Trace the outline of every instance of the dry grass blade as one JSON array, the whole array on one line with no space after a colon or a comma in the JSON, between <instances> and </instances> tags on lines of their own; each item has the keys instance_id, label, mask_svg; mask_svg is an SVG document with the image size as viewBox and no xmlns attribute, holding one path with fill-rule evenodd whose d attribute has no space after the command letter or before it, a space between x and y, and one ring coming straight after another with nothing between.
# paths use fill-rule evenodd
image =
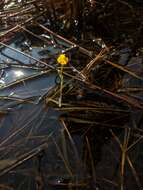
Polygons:
<instances>
[{"instance_id":1,"label":"dry grass blade","mask_svg":"<svg viewBox=\"0 0 143 190\"><path fill-rule=\"evenodd\" d=\"M128 97L130 96L124 96L126 95L120 96L120 95L105 89L101 88L100 86L94 85L86 81L83 83L87 84L89 88L94 90L98 90L106 94L119 100L123 102L125 102L134 107L136 107L140 109L143 109L142 101L141 103L140 101L133 99L135 98Z\"/></svg>"},{"instance_id":2,"label":"dry grass blade","mask_svg":"<svg viewBox=\"0 0 143 190\"><path fill-rule=\"evenodd\" d=\"M89 76L89 74L91 71L91 69L95 67L95 64L97 64L99 60L100 62L101 58L102 60L103 58L106 54L107 53L107 49L105 48L106 49L102 49L98 55L88 63L85 67L81 72L81 73L85 78L87 80Z\"/></svg>"},{"instance_id":3,"label":"dry grass blade","mask_svg":"<svg viewBox=\"0 0 143 190\"><path fill-rule=\"evenodd\" d=\"M130 158L127 153L127 149L126 151L126 158L131 169L133 175L135 179L138 186L139 190L143 190L143 188L138 175L132 163ZM117 136L113 131L114 130L110 130L111 133L114 138L118 144L122 152L124 151L124 148L121 142L120 141L120 140Z\"/></svg>"},{"instance_id":4,"label":"dry grass blade","mask_svg":"<svg viewBox=\"0 0 143 190\"><path fill-rule=\"evenodd\" d=\"M75 46L78 47L79 51L86 55L89 55L87 56L91 57L93 56L93 52L89 51L86 49L78 45L63 37L57 34L46 27L41 24L40 25L37 21L36 24L42 28L53 36L67 43L73 45L71 46Z\"/></svg>"},{"instance_id":5,"label":"dry grass blade","mask_svg":"<svg viewBox=\"0 0 143 190\"><path fill-rule=\"evenodd\" d=\"M143 88L140 88L136 87L138 88L134 87L132 88L122 88L117 90L117 92L121 93L124 92L128 93L133 92L133 93L136 92L143 92Z\"/></svg>"},{"instance_id":6,"label":"dry grass blade","mask_svg":"<svg viewBox=\"0 0 143 190\"><path fill-rule=\"evenodd\" d=\"M9 84L5 86L0 88L1 90L4 89L5 89L18 84L23 82L23 83L30 80L34 79L41 76L45 74L47 74L51 71L48 70L47 71L43 71L37 74L31 75L30 77L26 77L23 79L18 80ZM0 98L1 98L1 97L0 96ZM2 96L2 98L3 98L3 97ZM10 97L9 96L9 98L10 98Z\"/></svg>"},{"instance_id":7,"label":"dry grass blade","mask_svg":"<svg viewBox=\"0 0 143 190\"><path fill-rule=\"evenodd\" d=\"M129 69L125 66L123 66L119 64L114 63L108 60L105 60L106 63L109 64L118 69L125 72L126 73L140 80L143 80L143 77L140 76Z\"/></svg>"},{"instance_id":8,"label":"dry grass blade","mask_svg":"<svg viewBox=\"0 0 143 190\"><path fill-rule=\"evenodd\" d=\"M73 174L72 170L69 165L69 164L65 158L58 145L54 138L52 138L54 143L55 144L60 156L63 161L64 164L66 168L68 173L69 173L69 174L72 179L74 175Z\"/></svg>"},{"instance_id":9,"label":"dry grass blade","mask_svg":"<svg viewBox=\"0 0 143 190\"><path fill-rule=\"evenodd\" d=\"M70 117L69 115L68 119L69 117L69 120L76 123L87 124L98 126L102 127L113 128L126 128L124 126L114 125L104 123L93 121L92 122L89 118L89 120L77 118L75 117Z\"/></svg>"},{"instance_id":10,"label":"dry grass blade","mask_svg":"<svg viewBox=\"0 0 143 190\"><path fill-rule=\"evenodd\" d=\"M103 88L97 85L91 83L90 81L84 79L86 78L82 76L84 75L82 75L74 76L68 73L63 73L67 76L73 79L74 80L80 81L86 85L87 85L89 89L93 90L97 90L95 91L99 90L101 92L105 93L105 94L110 96L122 102L125 102L132 106L137 108L139 109L143 109L143 107L142 102L141 102L138 100L129 96L123 95L122 96L116 93L109 90Z\"/></svg>"},{"instance_id":11,"label":"dry grass blade","mask_svg":"<svg viewBox=\"0 0 143 190\"><path fill-rule=\"evenodd\" d=\"M143 138L143 136L141 136L127 148L127 151L131 151L129 150L131 149L140 142Z\"/></svg>"},{"instance_id":12,"label":"dry grass blade","mask_svg":"<svg viewBox=\"0 0 143 190\"><path fill-rule=\"evenodd\" d=\"M2 114L2 116L8 113L7 112L7 111L0 110L0 117Z\"/></svg>"},{"instance_id":13,"label":"dry grass blade","mask_svg":"<svg viewBox=\"0 0 143 190\"><path fill-rule=\"evenodd\" d=\"M127 156L127 160L132 172L134 177L135 177L136 182L139 188L139 190L143 190L143 188L137 173L130 158L128 157L130 156Z\"/></svg>"},{"instance_id":14,"label":"dry grass blade","mask_svg":"<svg viewBox=\"0 0 143 190\"><path fill-rule=\"evenodd\" d=\"M5 169L0 173L0 177L7 173L18 166L22 164L28 160L29 160L40 153L41 151L48 148L48 144L46 143L43 144L38 147L37 147L29 152L23 155L19 158L16 160L15 161L11 166Z\"/></svg>"},{"instance_id":15,"label":"dry grass blade","mask_svg":"<svg viewBox=\"0 0 143 190\"><path fill-rule=\"evenodd\" d=\"M85 105L74 106L74 105L72 106L71 104L67 104L68 107L64 106L66 107L58 108L55 109L57 110L69 112L78 111L91 111L101 113L120 113L118 114L123 113L129 113L129 111L127 110L118 109L101 107L94 107L92 106L90 107L85 104Z\"/></svg>"},{"instance_id":16,"label":"dry grass blade","mask_svg":"<svg viewBox=\"0 0 143 190\"><path fill-rule=\"evenodd\" d=\"M67 127L65 122L64 119L61 118L60 121L64 128L68 136L71 143L72 147L73 148L76 160L76 163L78 167L81 166L82 168L81 160L79 158L78 152L76 146L76 145L68 129L68 127ZM78 178L76 181L76 186L78 186L79 185Z\"/></svg>"},{"instance_id":17,"label":"dry grass blade","mask_svg":"<svg viewBox=\"0 0 143 190\"><path fill-rule=\"evenodd\" d=\"M95 170L95 166L92 153L90 145L88 138L87 136L86 138L87 148L89 153L89 157L91 162L92 176L95 183L96 181L96 175Z\"/></svg>"},{"instance_id":18,"label":"dry grass blade","mask_svg":"<svg viewBox=\"0 0 143 190\"><path fill-rule=\"evenodd\" d=\"M143 110L143 107L142 102L141 102L134 98L124 95L122 95L122 96L116 93L109 90L103 88L97 85L91 83L87 80L84 80L86 79L81 76L83 75L78 76L74 76L68 73L64 73L66 76L71 77L71 78L81 82L89 87L88 88L88 89L95 90L95 91L99 90L100 92L104 93L109 96L114 98L122 102L128 103L130 105L139 109Z\"/></svg>"},{"instance_id":19,"label":"dry grass blade","mask_svg":"<svg viewBox=\"0 0 143 190\"><path fill-rule=\"evenodd\" d=\"M125 167L126 155L128 143L130 132L130 130L126 130L128 129L126 127L124 137L124 141L122 146L122 150L121 163L121 190L125 189L124 188L124 172L125 174L124 170L125 172Z\"/></svg>"},{"instance_id":20,"label":"dry grass blade","mask_svg":"<svg viewBox=\"0 0 143 190\"><path fill-rule=\"evenodd\" d=\"M13 138L19 134L21 134L21 132L25 130L32 121L33 120L38 117L38 116L41 111L40 108L35 115L33 119L32 117L31 120L28 120L27 123L22 126L22 127L15 130L10 134L8 135L10 136L6 136L8 137L4 139L0 144L0 148L6 144L9 140Z\"/></svg>"},{"instance_id":21,"label":"dry grass blade","mask_svg":"<svg viewBox=\"0 0 143 190\"><path fill-rule=\"evenodd\" d=\"M27 57L37 62L43 64L41 65L48 66L50 68L55 70L55 67L44 62L35 58L36 57L30 56L30 55L23 52L8 45L2 42L0 42L1 45L10 49L14 51L15 52L19 53L25 56L26 57Z\"/></svg>"},{"instance_id":22,"label":"dry grass blade","mask_svg":"<svg viewBox=\"0 0 143 190\"><path fill-rule=\"evenodd\" d=\"M46 13L46 11L42 11L44 12L41 12L37 15L30 18L29 18L21 23L22 24L16 24L18 25L14 26L8 30L7 30L0 35L1 42L6 40L1 40L4 38L8 38L8 35L12 34L10 35L12 35L11 38L13 35L13 33L18 32L20 29L20 27L29 23L37 18L45 13Z\"/></svg>"}]
</instances>

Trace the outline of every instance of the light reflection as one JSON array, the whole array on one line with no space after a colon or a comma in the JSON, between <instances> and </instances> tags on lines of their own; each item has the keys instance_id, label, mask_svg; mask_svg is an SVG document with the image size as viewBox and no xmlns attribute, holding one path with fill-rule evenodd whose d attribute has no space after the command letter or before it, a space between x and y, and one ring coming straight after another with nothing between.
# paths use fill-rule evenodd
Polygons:
<instances>
[{"instance_id":1,"label":"light reflection","mask_svg":"<svg viewBox=\"0 0 143 190\"><path fill-rule=\"evenodd\" d=\"M23 72L19 70L20 71L16 71L14 72L16 76L16 77L20 77L25 75L24 74Z\"/></svg>"},{"instance_id":2,"label":"light reflection","mask_svg":"<svg viewBox=\"0 0 143 190\"><path fill-rule=\"evenodd\" d=\"M4 80L0 79L0 88L2 88L6 85L5 84Z\"/></svg>"}]
</instances>

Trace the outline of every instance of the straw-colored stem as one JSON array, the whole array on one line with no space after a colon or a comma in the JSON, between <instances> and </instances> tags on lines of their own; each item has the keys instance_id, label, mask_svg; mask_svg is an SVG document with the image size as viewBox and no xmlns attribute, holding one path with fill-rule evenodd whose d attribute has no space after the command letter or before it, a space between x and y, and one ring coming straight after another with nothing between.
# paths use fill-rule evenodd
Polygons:
<instances>
[{"instance_id":1,"label":"straw-colored stem","mask_svg":"<svg viewBox=\"0 0 143 190\"><path fill-rule=\"evenodd\" d=\"M62 96L63 82L63 65L61 65L60 72L59 71L60 83L60 90L59 103L59 107L63 106L62 105Z\"/></svg>"}]
</instances>

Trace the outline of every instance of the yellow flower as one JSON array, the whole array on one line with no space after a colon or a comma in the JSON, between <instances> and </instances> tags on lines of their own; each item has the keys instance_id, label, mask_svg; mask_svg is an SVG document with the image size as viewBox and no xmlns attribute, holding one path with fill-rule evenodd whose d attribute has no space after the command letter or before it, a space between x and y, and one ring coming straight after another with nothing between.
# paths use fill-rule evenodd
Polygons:
<instances>
[{"instance_id":1,"label":"yellow flower","mask_svg":"<svg viewBox=\"0 0 143 190\"><path fill-rule=\"evenodd\" d=\"M69 58L64 54L60 54L58 58L57 57L57 62L62 65L66 65L69 61Z\"/></svg>"}]
</instances>

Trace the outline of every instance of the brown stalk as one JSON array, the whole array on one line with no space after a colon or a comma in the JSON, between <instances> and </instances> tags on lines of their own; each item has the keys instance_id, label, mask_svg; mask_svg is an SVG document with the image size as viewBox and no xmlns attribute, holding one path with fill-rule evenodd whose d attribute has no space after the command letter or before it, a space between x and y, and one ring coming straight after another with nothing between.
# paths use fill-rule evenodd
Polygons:
<instances>
[{"instance_id":1,"label":"brown stalk","mask_svg":"<svg viewBox=\"0 0 143 190\"><path fill-rule=\"evenodd\" d=\"M105 56L106 50L107 49L102 49L99 54L86 65L86 66L81 72L82 75L85 76L86 80L88 79L89 75L89 73L92 71L90 70L96 66L94 65L98 63L98 61L99 61Z\"/></svg>"},{"instance_id":2,"label":"brown stalk","mask_svg":"<svg viewBox=\"0 0 143 190\"><path fill-rule=\"evenodd\" d=\"M129 165L131 169L133 175L139 188L139 190L143 190L143 188L137 173L134 167L130 158L127 153L126 151L126 158ZM110 131L112 135L118 144L122 152L124 151L124 148L121 142L120 141L120 140L117 136L113 131L113 130L110 129Z\"/></svg>"},{"instance_id":3,"label":"brown stalk","mask_svg":"<svg viewBox=\"0 0 143 190\"><path fill-rule=\"evenodd\" d=\"M73 46L74 46L78 47L79 51L86 55L89 55L87 56L92 57L93 52L90 51L78 45L63 37L57 34L46 27L41 24L40 24L37 22L36 22L38 26L39 26L49 33L53 36L56 37L61 40Z\"/></svg>"},{"instance_id":4,"label":"brown stalk","mask_svg":"<svg viewBox=\"0 0 143 190\"><path fill-rule=\"evenodd\" d=\"M126 73L138 79L143 80L143 77L140 76L129 69L125 66L123 66L119 64L114 63L108 60L105 60L106 63L109 64L118 69L125 72Z\"/></svg>"},{"instance_id":5,"label":"brown stalk","mask_svg":"<svg viewBox=\"0 0 143 190\"><path fill-rule=\"evenodd\" d=\"M10 46L5 44L6 43L0 42L1 45L10 49L25 56L31 59L36 61L36 62L40 63L45 66L47 66L52 69L55 69L55 67L44 62L35 58L30 55L23 52Z\"/></svg>"}]
</instances>

